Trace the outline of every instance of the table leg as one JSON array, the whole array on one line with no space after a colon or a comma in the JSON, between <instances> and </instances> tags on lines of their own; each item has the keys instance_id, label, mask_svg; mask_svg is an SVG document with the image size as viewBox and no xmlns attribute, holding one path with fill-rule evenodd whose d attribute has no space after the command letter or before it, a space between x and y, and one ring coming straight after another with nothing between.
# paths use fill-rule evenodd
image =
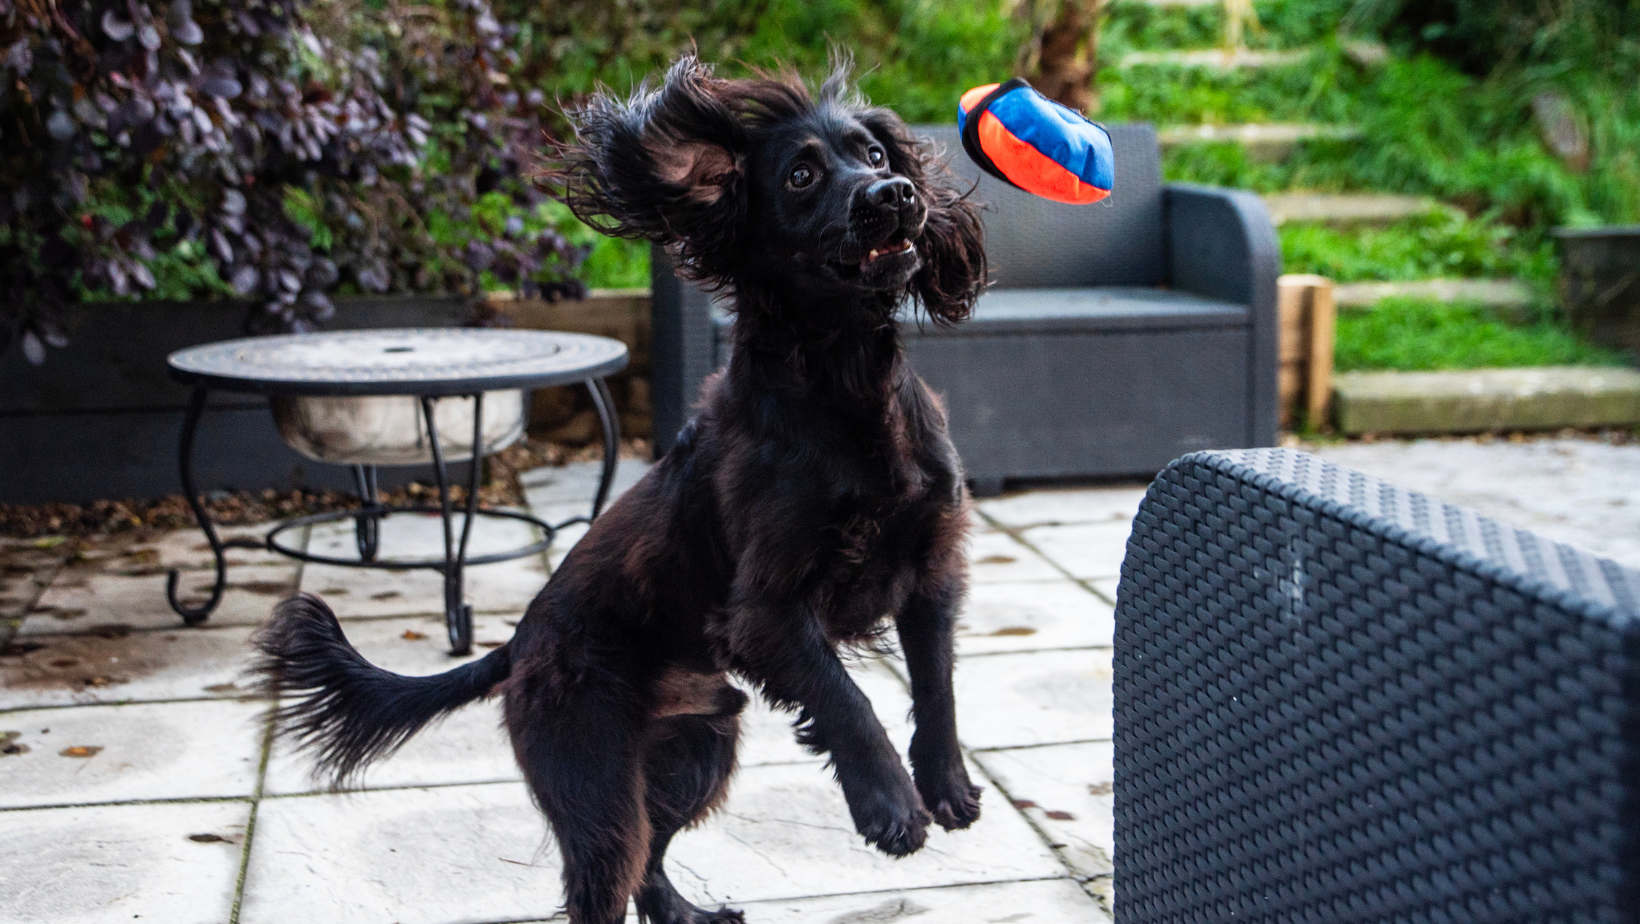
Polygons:
<instances>
[{"instance_id":1,"label":"table leg","mask_svg":"<svg viewBox=\"0 0 1640 924\"><path fill-rule=\"evenodd\" d=\"M219 604L225 588L225 560L224 547L195 488L192 469L194 442L198 425L204 411L209 389L203 384L197 384L192 393L184 421L179 445L179 473L185 497L211 548L214 560L215 578L210 598L200 607L190 607L182 603L178 595L179 571L171 568L167 578L167 598L172 609L179 614L188 626L203 623Z\"/></svg>"},{"instance_id":2,"label":"table leg","mask_svg":"<svg viewBox=\"0 0 1640 924\"><path fill-rule=\"evenodd\" d=\"M605 381L600 379L590 379L585 382L600 418L604 440L601 476L590 519L595 519L601 512L608 499L618 462L620 427L613 400Z\"/></svg>"},{"instance_id":3,"label":"table leg","mask_svg":"<svg viewBox=\"0 0 1640 924\"><path fill-rule=\"evenodd\" d=\"M356 465L352 466L355 485L362 504L361 512L355 520L356 543L361 561L374 561L379 551L379 537L381 517L379 510L377 468L373 465Z\"/></svg>"},{"instance_id":4,"label":"table leg","mask_svg":"<svg viewBox=\"0 0 1640 924\"><path fill-rule=\"evenodd\" d=\"M481 467L482 395L475 395L474 465L475 473L467 503L467 515L458 552L452 522L453 512L448 473L434 414L435 398L423 396L420 400L433 458L434 475L439 495L444 538L445 558L442 568L447 629L452 655L465 655L470 652L472 640L472 608L464 602L463 571L466 547L477 505L476 470Z\"/></svg>"}]
</instances>

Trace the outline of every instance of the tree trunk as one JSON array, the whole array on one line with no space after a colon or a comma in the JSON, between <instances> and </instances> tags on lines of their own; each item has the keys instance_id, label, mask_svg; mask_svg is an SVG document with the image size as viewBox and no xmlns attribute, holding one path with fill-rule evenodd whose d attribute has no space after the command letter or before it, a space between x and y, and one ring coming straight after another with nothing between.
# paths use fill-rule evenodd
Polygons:
<instances>
[{"instance_id":1,"label":"tree trunk","mask_svg":"<svg viewBox=\"0 0 1640 924\"><path fill-rule=\"evenodd\" d=\"M1085 113L1093 113L1098 104L1093 78L1096 71L1099 17L1102 0L1061 0L1051 20L1041 27L1027 57L1026 74L1033 86L1045 95L1072 109Z\"/></svg>"}]
</instances>

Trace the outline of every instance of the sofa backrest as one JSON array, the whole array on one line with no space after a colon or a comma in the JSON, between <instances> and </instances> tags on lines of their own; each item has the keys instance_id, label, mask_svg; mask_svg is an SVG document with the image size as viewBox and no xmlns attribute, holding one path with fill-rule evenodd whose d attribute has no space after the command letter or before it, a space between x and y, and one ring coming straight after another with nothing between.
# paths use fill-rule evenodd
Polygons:
<instances>
[{"instance_id":1,"label":"sofa backrest","mask_svg":"<svg viewBox=\"0 0 1640 924\"><path fill-rule=\"evenodd\" d=\"M1155 131L1148 123L1109 125L1115 161L1114 187L1110 196L1094 205L1068 205L1033 196L983 174L964 152L955 125L922 125L912 127L917 135L935 143L954 173L967 185L979 181L973 196L987 207L983 214L991 272L995 288L1066 288L1100 286L1155 286L1166 282L1160 161Z\"/></svg>"}]
</instances>

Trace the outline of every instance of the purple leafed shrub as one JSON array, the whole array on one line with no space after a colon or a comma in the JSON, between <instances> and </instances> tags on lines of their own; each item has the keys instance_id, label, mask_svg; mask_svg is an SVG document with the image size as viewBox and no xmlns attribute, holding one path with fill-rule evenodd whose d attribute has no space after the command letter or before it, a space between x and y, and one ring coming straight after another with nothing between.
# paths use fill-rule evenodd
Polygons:
<instances>
[{"instance_id":1,"label":"purple leafed shrub","mask_svg":"<svg viewBox=\"0 0 1640 924\"><path fill-rule=\"evenodd\" d=\"M298 0L0 0L0 351L17 338L31 363L65 342L61 306L90 297L237 296L265 307L259 329L309 330L333 314L331 293L421 291L479 295L485 285L505 285L530 295L579 296L572 273L582 256L537 210L540 200L522 175L542 140L541 97L510 90L511 37L481 0L417 6L336 1L310 7Z\"/></svg>"}]
</instances>

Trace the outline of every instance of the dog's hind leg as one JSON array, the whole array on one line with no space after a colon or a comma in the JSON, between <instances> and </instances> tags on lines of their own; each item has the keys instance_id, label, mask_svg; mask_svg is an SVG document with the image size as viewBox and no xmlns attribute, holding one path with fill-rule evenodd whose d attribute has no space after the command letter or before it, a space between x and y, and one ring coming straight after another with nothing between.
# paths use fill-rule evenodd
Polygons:
<instances>
[{"instance_id":1,"label":"dog's hind leg","mask_svg":"<svg viewBox=\"0 0 1640 924\"><path fill-rule=\"evenodd\" d=\"M550 682L519 685L508 692L507 715L519 764L541 810L547 815L562 856L565 906L571 924L622 924L628 900L642 885L652 835L645 803L642 769L647 714L618 681L564 688Z\"/></svg>"},{"instance_id":2,"label":"dog's hind leg","mask_svg":"<svg viewBox=\"0 0 1640 924\"><path fill-rule=\"evenodd\" d=\"M694 906L675 891L663 868L664 855L675 833L701 820L721 803L735 766L735 752L739 730L739 712L745 696L734 691L733 711L711 716L694 715L678 716L655 722L646 757L646 796L652 832L645 882L637 895L636 907L643 924L737 924L744 921L740 911L726 908L711 912Z\"/></svg>"}]
</instances>

